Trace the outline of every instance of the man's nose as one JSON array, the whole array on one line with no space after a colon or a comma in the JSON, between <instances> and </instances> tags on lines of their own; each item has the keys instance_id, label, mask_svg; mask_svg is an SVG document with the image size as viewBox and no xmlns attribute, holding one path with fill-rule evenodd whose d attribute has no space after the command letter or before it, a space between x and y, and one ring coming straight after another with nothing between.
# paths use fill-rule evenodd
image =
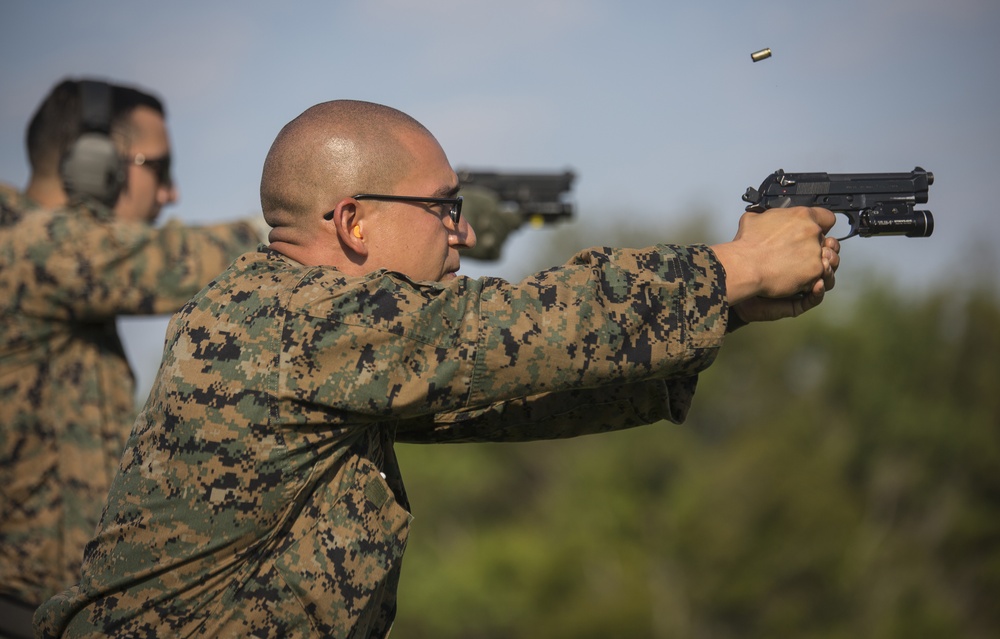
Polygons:
<instances>
[{"instance_id":1,"label":"man's nose","mask_svg":"<svg viewBox=\"0 0 1000 639\"><path fill-rule=\"evenodd\" d=\"M459 226L455 235L457 239L457 245L464 248L471 248L475 247L477 240L476 234L472 226L464 216L460 221Z\"/></svg>"},{"instance_id":2,"label":"man's nose","mask_svg":"<svg viewBox=\"0 0 1000 639\"><path fill-rule=\"evenodd\" d=\"M175 182L171 181L168 185L160 185L158 188L158 200L162 207L163 206L176 203L179 198L179 191Z\"/></svg>"}]
</instances>

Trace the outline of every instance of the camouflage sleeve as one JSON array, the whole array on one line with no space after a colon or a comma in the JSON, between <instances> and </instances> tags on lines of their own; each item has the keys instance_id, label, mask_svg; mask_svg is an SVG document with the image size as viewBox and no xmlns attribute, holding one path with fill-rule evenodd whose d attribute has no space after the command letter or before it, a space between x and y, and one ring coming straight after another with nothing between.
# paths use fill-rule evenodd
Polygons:
<instances>
[{"instance_id":1,"label":"camouflage sleeve","mask_svg":"<svg viewBox=\"0 0 1000 639\"><path fill-rule=\"evenodd\" d=\"M691 379L713 361L725 333L727 311L723 269L707 246L660 246L642 250L594 249L582 253L569 264L539 273L516 285L493 277L429 285L375 273L362 284L347 284L343 278L320 268L309 273L290 294L290 318L280 362L279 394L293 401L281 403L282 420L301 423L349 423L359 420L406 420L459 411L486 419L494 404L558 393L656 380L671 380L675 419L682 419L684 407L693 391ZM547 398L553 412L558 402L581 400L585 395ZM238 327L229 313L209 315ZM252 348L245 336L239 340L243 350ZM669 412L661 405L659 415Z\"/></svg>"},{"instance_id":2,"label":"camouflage sleeve","mask_svg":"<svg viewBox=\"0 0 1000 639\"><path fill-rule=\"evenodd\" d=\"M19 253L8 262L23 271L10 279L21 284L6 293L14 297L14 306L27 316L59 319L100 320L128 314L163 314L175 311L241 254L256 248L259 238L250 223L242 222L194 227L172 221L159 228L139 224L99 220L83 211L38 211L25 217L16 230L19 235L15 250Z\"/></svg>"},{"instance_id":3,"label":"camouflage sleeve","mask_svg":"<svg viewBox=\"0 0 1000 639\"><path fill-rule=\"evenodd\" d=\"M565 388L593 388L611 383L629 383L651 379L676 379L693 376L711 364L723 339L728 309L725 296L724 270L707 246L660 246L652 250L596 249L579 253L570 265L542 273L519 286L484 291L481 302L482 328L469 406L483 405L492 397L528 395Z\"/></svg>"},{"instance_id":4,"label":"camouflage sleeve","mask_svg":"<svg viewBox=\"0 0 1000 639\"><path fill-rule=\"evenodd\" d=\"M407 443L460 443L490 441L520 442L567 438L625 429L665 420L682 423L689 409L697 380L696 375L675 380L653 380L637 383L551 393L499 402L486 407L435 414L425 420L405 420L397 426L396 441Z\"/></svg>"}]
</instances>

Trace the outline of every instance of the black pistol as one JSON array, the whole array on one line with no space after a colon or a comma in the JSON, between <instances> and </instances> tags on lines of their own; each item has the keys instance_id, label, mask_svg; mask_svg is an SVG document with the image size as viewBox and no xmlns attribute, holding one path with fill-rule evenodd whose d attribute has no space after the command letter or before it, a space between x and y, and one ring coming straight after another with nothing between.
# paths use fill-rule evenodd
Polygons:
<instances>
[{"instance_id":1,"label":"black pistol","mask_svg":"<svg viewBox=\"0 0 1000 639\"><path fill-rule=\"evenodd\" d=\"M851 226L848 235L837 239L843 240L854 236L903 235L907 237L930 237L934 227L931 211L915 210L915 204L927 203L929 186L934 182L933 174L917 166L911 173L868 173L850 174L806 173L787 173L780 169L767 177L758 189L748 188L742 199L749 204L745 210L759 213L767 209L800 206L822 207L847 216Z\"/></svg>"}]
</instances>

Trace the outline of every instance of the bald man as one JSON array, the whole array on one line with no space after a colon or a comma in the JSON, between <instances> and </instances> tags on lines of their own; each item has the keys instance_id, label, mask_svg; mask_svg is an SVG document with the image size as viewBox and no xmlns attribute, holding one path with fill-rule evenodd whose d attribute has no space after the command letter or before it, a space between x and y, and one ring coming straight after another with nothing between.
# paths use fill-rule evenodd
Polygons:
<instances>
[{"instance_id":1,"label":"bald man","mask_svg":"<svg viewBox=\"0 0 1000 639\"><path fill-rule=\"evenodd\" d=\"M712 362L726 332L737 324L796 315L818 304L834 282L839 245L825 236L835 219L823 209L792 209L743 217L735 240L712 247L660 245L641 250L588 249L565 265L512 284L492 277L475 280L457 276L460 248L475 245L475 234L461 214L458 179L434 136L409 116L386 106L337 100L310 108L279 132L264 165L260 196L266 220L273 226L270 247L243 256L173 317L158 378L131 435L97 535L88 547L81 584L48 602L35 617L40 636L130 636L385 637L395 616L395 596L411 515L393 447L395 442L514 441L567 437L668 420L681 423L689 408L698 373Z\"/></svg>"}]
</instances>

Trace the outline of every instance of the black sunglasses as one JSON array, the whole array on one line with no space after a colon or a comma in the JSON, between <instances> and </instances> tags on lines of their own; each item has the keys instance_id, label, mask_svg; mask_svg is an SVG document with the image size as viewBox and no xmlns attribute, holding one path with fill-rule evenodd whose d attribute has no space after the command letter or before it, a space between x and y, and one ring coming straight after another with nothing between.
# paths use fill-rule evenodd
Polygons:
<instances>
[{"instance_id":1,"label":"black sunglasses","mask_svg":"<svg viewBox=\"0 0 1000 639\"><path fill-rule=\"evenodd\" d=\"M137 152L132 161L133 164L147 168L153 172L157 180L159 185L167 187L172 186L172 179L170 170L171 166L171 155L168 153L158 158L149 158L142 154Z\"/></svg>"},{"instance_id":2,"label":"black sunglasses","mask_svg":"<svg viewBox=\"0 0 1000 639\"><path fill-rule=\"evenodd\" d=\"M447 214L456 226L459 222L461 215L463 197L459 196L451 198L439 197L402 196L394 195L371 194L359 194L352 197L360 201L365 199L419 203L445 204L450 205Z\"/></svg>"}]
</instances>

